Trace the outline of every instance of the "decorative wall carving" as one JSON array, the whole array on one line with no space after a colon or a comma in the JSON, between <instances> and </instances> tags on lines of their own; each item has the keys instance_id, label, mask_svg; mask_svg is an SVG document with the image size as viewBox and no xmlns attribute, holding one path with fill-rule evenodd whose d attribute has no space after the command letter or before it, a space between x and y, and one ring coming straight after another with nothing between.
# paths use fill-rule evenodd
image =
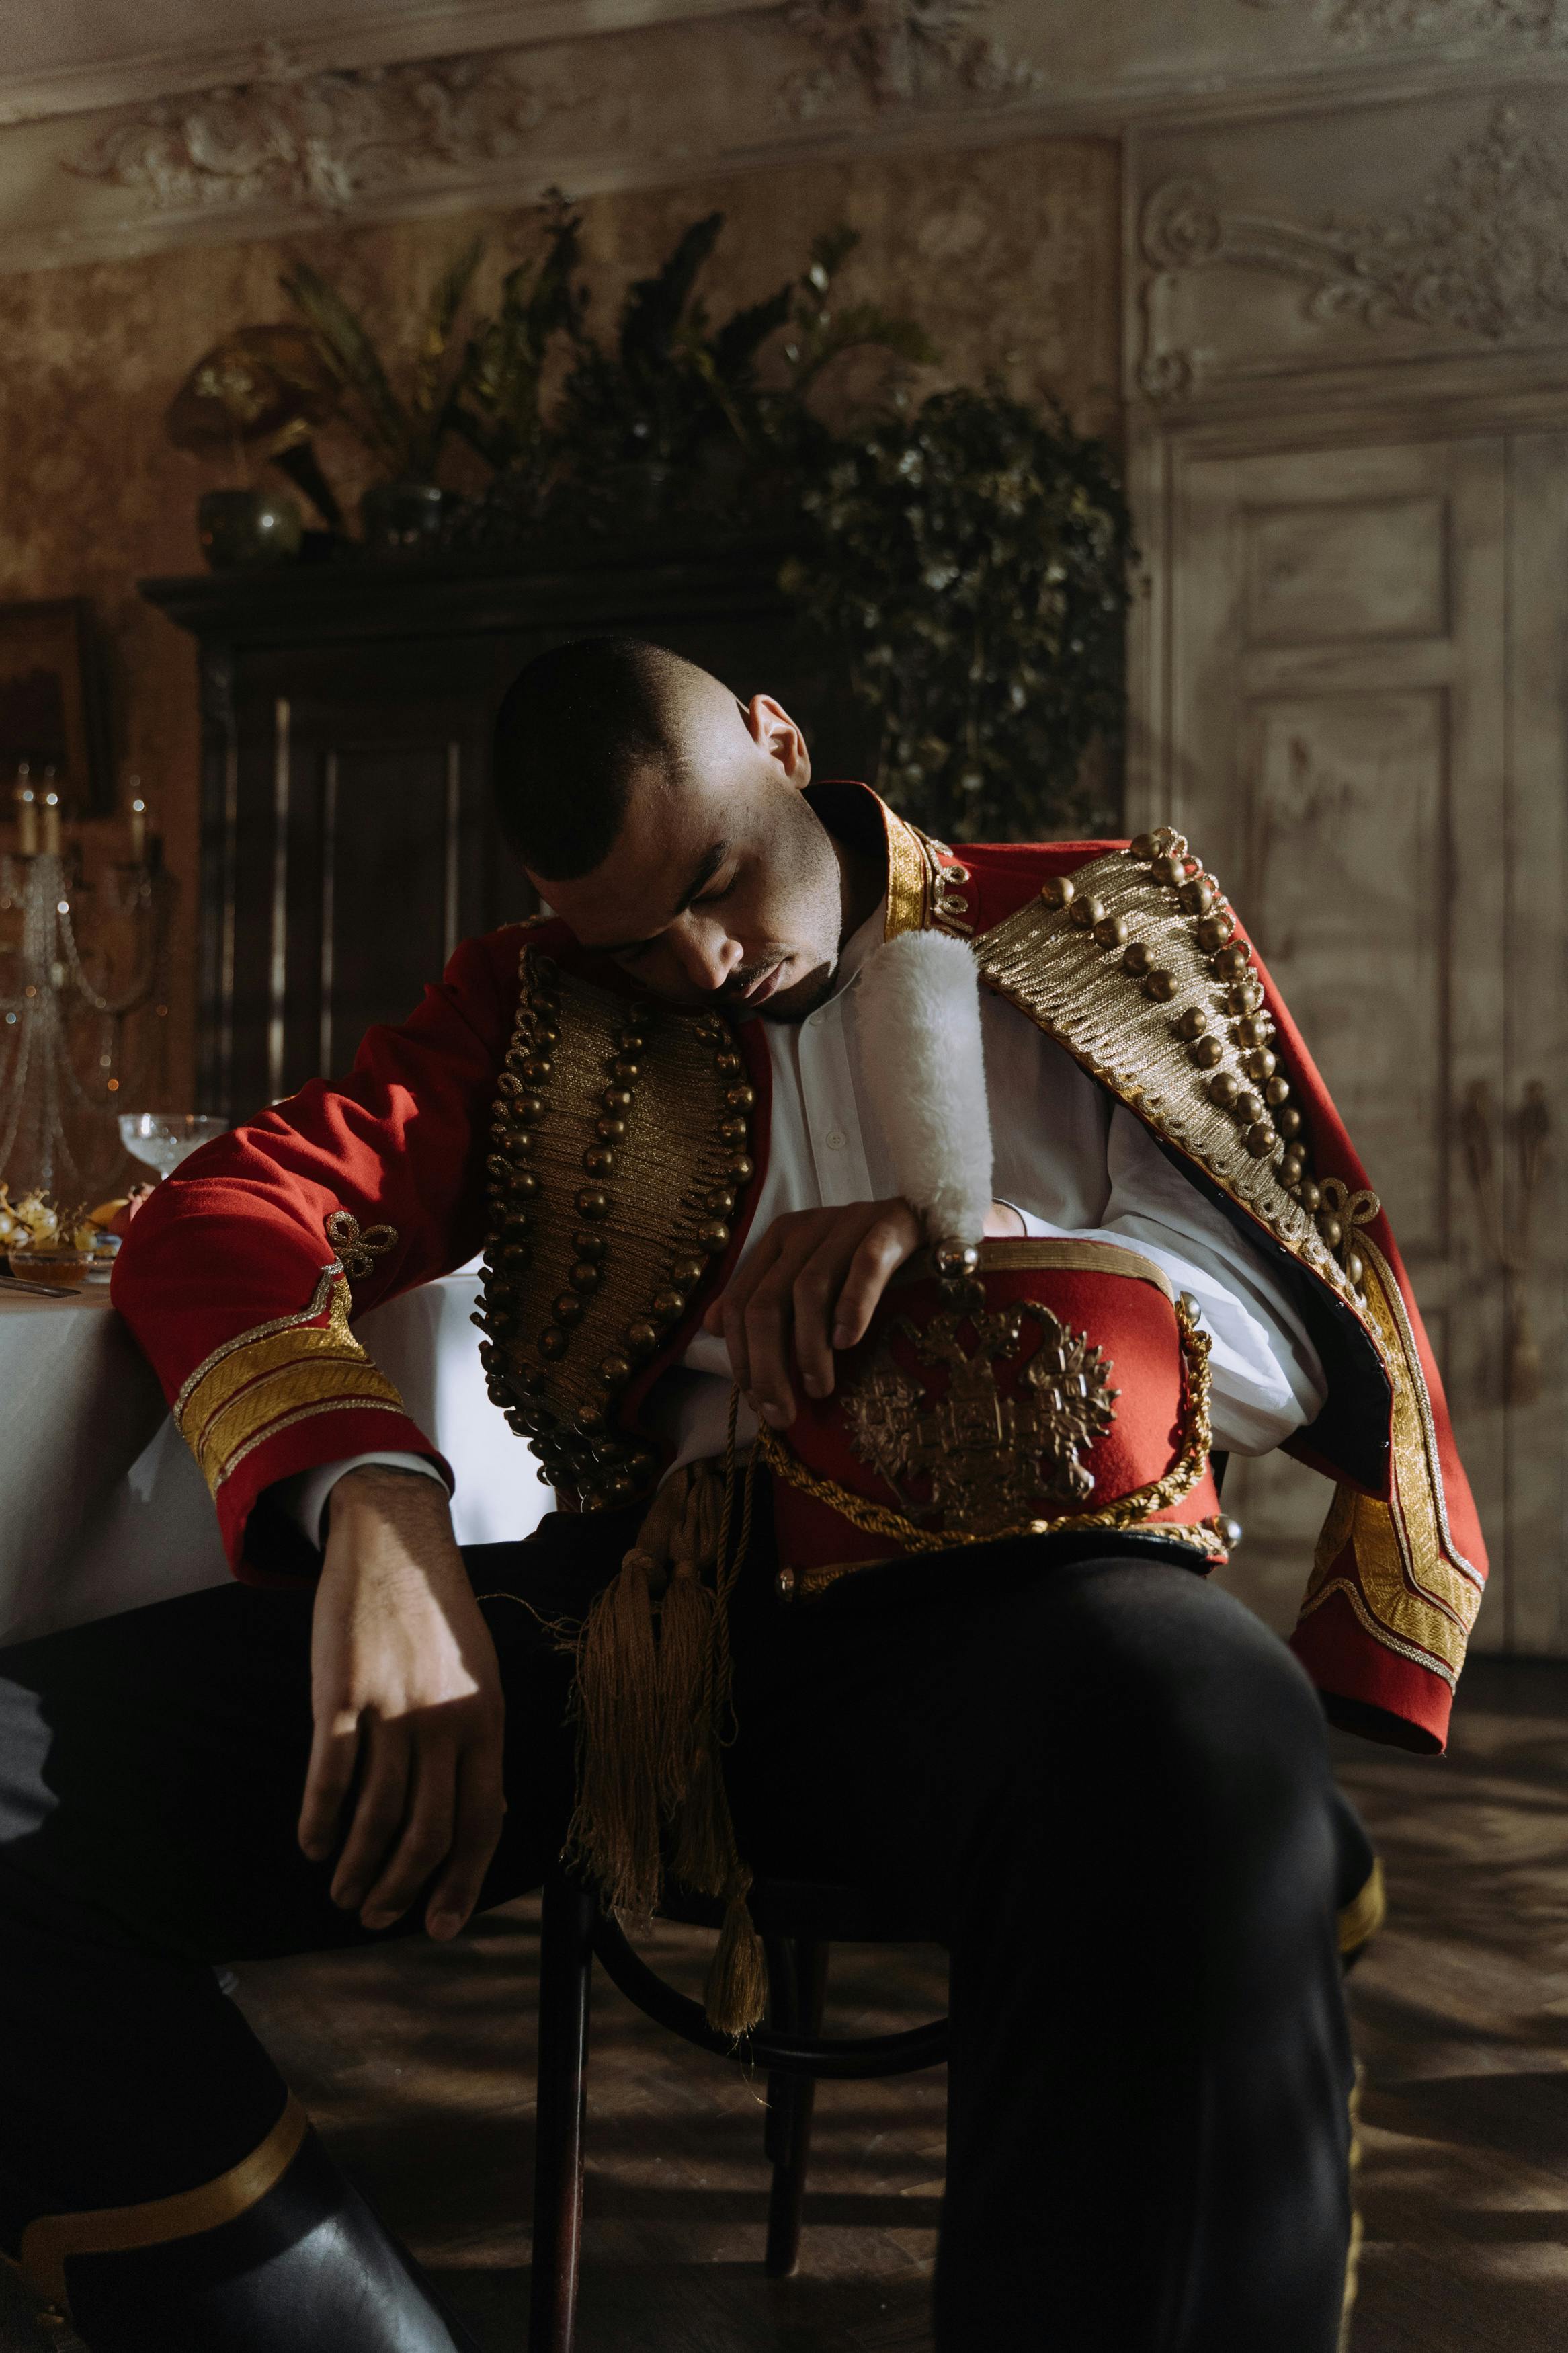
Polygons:
<instances>
[{"instance_id":1,"label":"decorative wall carving","mask_svg":"<svg viewBox=\"0 0 1568 2353\"><path fill-rule=\"evenodd\" d=\"M1451 38L1468 34L1512 37L1542 48L1568 48L1568 0L1243 0L1247 6L1268 13L1314 4L1314 12L1341 43L1358 47L1405 35Z\"/></svg>"},{"instance_id":2,"label":"decorative wall carving","mask_svg":"<svg viewBox=\"0 0 1568 2353\"><path fill-rule=\"evenodd\" d=\"M1568 321L1568 169L1504 107L1498 108L1485 130L1454 152L1417 205L1393 218L1318 226L1217 206L1202 182L1170 178L1150 192L1141 220L1141 251L1152 274L1143 294L1147 334L1139 385L1149 398L1170 398L1191 391L1197 367L1193 353L1170 345L1162 331L1173 282L1186 271L1225 265L1258 269L1305 281L1305 313L1317 321L1348 316L1373 329L1395 322L1456 329L1498 342Z\"/></svg>"},{"instance_id":3,"label":"decorative wall carving","mask_svg":"<svg viewBox=\"0 0 1568 2353\"><path fill-rule=\"evenodd\" d=\"M541 72L541 52L489 54L342 71L308 72L273 44L258 52L256 79L240 85L159 102L113 127L66 165L74 174L142 193L159 210L272 202L325 210L342 209L362 194L433 167L502 163L523 153L549 115L584 103L597 92L583 60L572 80Z\"/></svg>"},{"instance_id":4,"label":"decorative wall carving","mask_svg":"<svg viewBox=\"0 0 1568 2353\"><path fill-rule=\"evenodd\" d=\"M786 110L808 118L836 98L857 91L867 93L879 108L902 107L955 93L991 98L1034 93L1044 86L1040 69L1013 58L979 26L992 0L785 0L783 20L791 32L811 43L821 60L816 68L789 78L781 97Z\"/></svg>"}]
</instances>

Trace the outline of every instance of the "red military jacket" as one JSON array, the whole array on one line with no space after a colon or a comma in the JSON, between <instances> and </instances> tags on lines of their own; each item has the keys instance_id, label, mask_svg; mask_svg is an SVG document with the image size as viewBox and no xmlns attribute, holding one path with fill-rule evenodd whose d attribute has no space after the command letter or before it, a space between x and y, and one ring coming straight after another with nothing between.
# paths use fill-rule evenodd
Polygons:
<instances>
[{"instance_id":1,"label":"red military jacket","mask_svg":"<svg viewBox=\"0 0 1568 2353\"><path fill-rule=\"evenodd\" d=\"M1324 1409L1289 1448L1336 1482L1292 1642L1318 1685L1367 1729L1416 1747L1440 1746L1486 1569L1480 1534L1430 1352L1393 1235L1306 1050L1216 882L1168 829L1132 844L966 845L956 854L904 824L863 787L818 787L841 834L881 833L888 859L887 934L934 926L970 939L983 976L1137 1114L1194 1183L1278 1258L1286 1258L1330 1383ZM543 1388L570 1341L520 1276L504 1288L508 1199L516 1200L518 1127L560 975L598 995L635 1042L640 1016L629 980L553 923L515 926L463 944L406 1023L370 1030L345 1081L316 1082L190 1158L153 1192L121 1252L112 1296L154 1366L208 1481L237 1573L258 1574L246 1535L258 1499L276 1480L356 1452L393 1450L438 1457L352 1334L354 1314L466 1261L486 1244L498 1279L489 1332L530 1315L541 1368L521 1386ZM679 1022L685 1051L703 1063L728 1155L717 1193L685 1193L661 1288L572 1394L583 1429L575 1454L544 1454L559 1484L595 1504L640 1493L657 1471L658 1449L641 1423L649 1389L681 1356L742 1249L765 1166L770 1062L760 1024L730 1024L718 1009ZM654 1124L678 1142L692 1066ZM635 1059L604 1065L615 1103L633 1103ZM595 1199L591 1151L581 1214L615 1214L614 1187ZM591 1451L614 1458L602 1473L574 1471ZM539 1428L514 1392L514 1427Z\"/></svg>"}]
</instances>

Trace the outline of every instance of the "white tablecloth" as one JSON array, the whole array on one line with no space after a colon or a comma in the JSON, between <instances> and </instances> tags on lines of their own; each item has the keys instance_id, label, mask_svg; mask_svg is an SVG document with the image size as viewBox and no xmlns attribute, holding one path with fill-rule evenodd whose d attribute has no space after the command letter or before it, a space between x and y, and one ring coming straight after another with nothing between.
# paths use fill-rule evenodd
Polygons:
<instances>
[{"instance_id":1,"label":"white tablecloth","mask_svg":"<svg viewBox=\"0 0 1568 2353\"><path fill-rule=\"evenodd\" d=\"M0 1642L11 1641L226 1581L228 1575L211 1501L201 1475L165 1409L158 1383L103 1291L85 1291L62 1303L15 1292L0 1280ZM532 1457L488 1399L470 1315L478 1291L476 1271L467 1269L370 1312L354 1324L356 1336L400 1390L414 1419L450 1462L457 1480L452 1513L459 1543L486 1543L526 1536L552 1504Z\"/></svg>"}]
</instances>

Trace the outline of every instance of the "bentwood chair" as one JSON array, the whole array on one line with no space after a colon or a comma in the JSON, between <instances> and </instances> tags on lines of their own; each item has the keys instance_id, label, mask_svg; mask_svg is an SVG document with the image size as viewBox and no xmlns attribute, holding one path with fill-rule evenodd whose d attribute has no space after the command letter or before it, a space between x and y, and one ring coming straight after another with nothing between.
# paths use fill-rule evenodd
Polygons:
<instances>
[{"instance_id":1,"label":"bentwood chair","mask_svg":"<svg viewBox=\"0 0 1568 2353\"><path fill-rule=\"evenodd\" d=\"M581 2247L584 2123L591 1981L595 1957L618 1989L649 2018L700 2049L768 2073L763 2152L773 2169L763 2269L772 2277L787 2276L797 2261L816 2082L888 2077L940 2064L948 2055L946 2018L908 2031L858 2039L823 2037L820 2031L829 1946L833 1943L931 1942L932 1924L900 1916L856 1890L811 1883L758 1880L748 1902L766 1952L770 1987L767 2021L737 2042L710 2027L701 2005L667 1984L634 1950L588 1884L559 1875L545 1886L541 1963L536 2158L530 2353L573 2353ZM660 1916L716 1927L718 1909L670 1897Z\"/></svg>"}]
</instances>

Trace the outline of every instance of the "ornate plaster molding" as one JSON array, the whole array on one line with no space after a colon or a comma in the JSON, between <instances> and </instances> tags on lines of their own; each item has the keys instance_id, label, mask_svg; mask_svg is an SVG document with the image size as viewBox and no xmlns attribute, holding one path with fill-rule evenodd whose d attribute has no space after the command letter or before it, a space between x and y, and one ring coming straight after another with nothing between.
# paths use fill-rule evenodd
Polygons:
<instances>
[{"instance_id":1,"label":"ornate plaster molding","mask_svg":"<svg viewBox=\"0 0 1568 2353\"><path fill-rule=\"evenodd\" d=\"M1137 381L1145 396L1161 400L1191 393L1200 372L1197 355L1167 342L1162 331L1174 282L1185 272L1221 266L1252 268L1303 281L1305 315L1316 321L1349 317L1373 330L1396 322L1456 330L1499 343L1568 323L1568 169L1523 127L1509 107L1500 106L1484 131L1455 151L1415 206L1391 218L1316 226L1265 215L1222 210L1201 182L1174 177L1152 188L1142 207L1139 243L1151 274L1143 288L1145 346Z\"/></svg>"},{"instance_id":2,"label":"ornate plaster molding","mask_svg":"<svg viewBox=\"0 0 1568 2353\"><path fill-rule=\"evenodd\" d=\"M504 52L338 71L311 72L274 44L258 51L254 79L228 87L162 101L113 126L65 164L74 174L137 192L159 210L279 204L321 211L344 210L364 194L433 168L502 164L523 155L548 117L587 104L604 87L584 54L564 68L542 63L538 53Z\"/></svg>"},{"instance_id":3,"label":"ornate plaster molding","mask_svg":"<svg viewBox=\"0 0 1568 2353\"><path fill-rule=\"evenodd\" d=\"M1242 0L1246 6L1269 13L1310 5L1334 38L1348 47L1362 47L1384 41L1419 37L1453 40L1468 35L1513 40L1539 48L1568 48L1568 0Z\"/></svg>"},{"instance_id":4,"label":"ornate plaster molding","mask_svg":"<svg viewBox=\"0 0 1568 2353\"><path fill-rule=\"evenodd\" d=\"M788 79L781 95L785 111L807 119L846 94L863 93L879 109L906 107L959 93L991 99L1034 94L1044 87L1044 74L1029 61L1015 59L982 28L991 0L785 0L782 16L786 28L817 51L818 64Z\"/></svg>"}]
</instances>

